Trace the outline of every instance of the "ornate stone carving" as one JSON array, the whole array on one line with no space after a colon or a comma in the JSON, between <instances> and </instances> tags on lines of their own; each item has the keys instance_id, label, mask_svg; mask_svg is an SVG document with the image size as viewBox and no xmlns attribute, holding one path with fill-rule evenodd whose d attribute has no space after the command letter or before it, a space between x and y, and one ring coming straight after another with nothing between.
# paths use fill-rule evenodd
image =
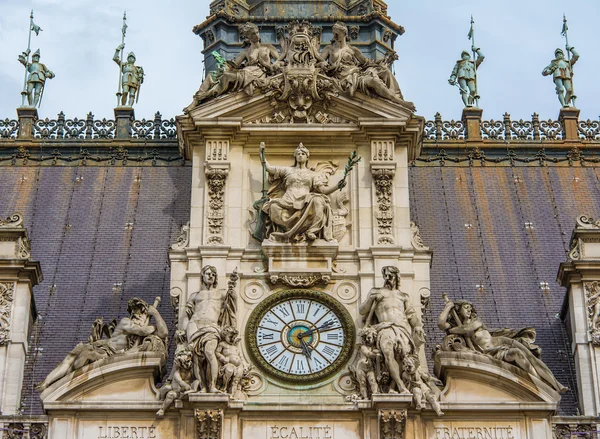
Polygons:
<instances>
[{"instance_id":1,"label":"ornate stone carving","mask_svg":"<svg viewBox=\"0 0 600 439\"><path fill-rule=\"evenodd\" d=\"M420 411L426 408L425 401L429 402L438 416L442 416L444 414L441 409L439 402L440 392L437 386L443 386L442 382L421 369L418 355L413 354L404 358L403 365L402 380L406 383L409 390L413 395L413 400L416 410Z\"/></svg>"},{"instance_id":2,"label":"ornate stone carving","mask_svg":"<svg viewBox=\"0 0 600 439\"><path fill-rule=\"evenodd\" d=\"M14 297L14 283L0 283L0 346L7 344L10 339L10 331L12 308Z\"/></svg>"},{"instance_id":3,"label":"ornate stone carving","mask_svg":"<svg viewBox=\"0 0 600 439\"><path fill-rule=\"evenodd\" d=\"M175 314L177 315L178 313L180 301L181 296L182 292L181 288L177 287L172 287L170 291L170 297L171 305Z\"/></svg>"},{"instance_id":4,"label":"ornate stone carving","mask_svg":"<svg viewBox=\"0 0 600 439\"><path fill-rule=\"evenodd\" d=\"M553 424L553 439L570 439L575 437L578 439L598 439L598 432L596 431L596 427L594 423L588 424Z\"/></svg>"},{"instance_id":5,"label":"ornate stone carving","mask_svg":"<svg viewBox=\"0 0 600 439\"><path fill-rule=\"evenodd\" d=\"M574 237L571 241L570 246L568 257L571 260L579 260L581 257L581 248L583 243L581 238Z\"/></svg>"},{"instance_id":6,"label":"ornate stone carving","mask_svg":"<svg viewBox=\"0 0 600 439\"><path fill-rule=\"evenodd\" d=\"M446 351L462 351L466 350L476 352L516 366L543 381L558 392L564 392L568 389L558 382L550 370L541 359L541 349L534 344L536 334L534 328L525 328L520 330L504 329L489 331L479 317L472 303L464 300L453 302L444 294L446 305L438 319L438 327L447 334L440 349Z\"/></svg>"},{"instance_id":7,"label":"ornate stone carving","mask_svg":"<svg viewBox=\"0 0 600 439\"><path fill-rule=\"evenodd\" d=\"M232 399L237 400L243 400L247 398L243 388L248 388L250 384L250 380L249 373L252 368L244 359L243 355L239 346L240 340L238 329L227 325L221 332L222 338L217 347L216 355L221 365L219 374L222 381L221 389L226 393L230 394Z\"/></svg>"},{"instance_id":8,"label":"ornate stone carving","mask_svg":"<svg viewBox=\"0 0 600 439\"><path fill-rule=\"evenodd\" d=\"M212 54L218 62L217 70L207 76L194 98L194 102L183 111L189 112L204 101L224 94L243 90L249 95L260 93L270 97L272 104L279 108L273 114L259 118L253 123L347 123L345 119L332 116L328 111L332 97L344 92L352 96L357 90L369 96L376 96L391 100L413 111L415 107L412 103L404 101L398 84L390 69L397 56L392 50L379 61L374 61L365 57L359 49L347 43L349 33L354 38L358 38L359 26L351 26L349 30L343 23L337 23L333 26L334 40L319 54L322 30L307 21L292 21L289 25L276 27L276 34L282 50L280 55L273 45L261 43L258 28L255 24L247 23L240 27L240 34L246 47L234 60L227 61L216 52Z\"/></svg>"},{"instance_id":9,"label":"ornate stone carving","mask_svg":"<svg viewBox=\"0 0 600 439\"><path fill-rule=\"evenodd\" d=\"M47 437L47 425L42 423L34 423L30 425L29 434L29 438L32 439L46 439Z\"/></svg>"},{"instance_id":10,"label":"ornate stone carving","mask_svg":"<svg viewBox=\"0 0 600 439\"><path fill-rule=\"evenodd\" d=\"M7 228L22 227L23 223L23 216L19 213L14 213L14 214L10 216L5 219L0 219L0 228Z\"/></svg>"},{"instance_id":11,"label":"ornate stone carving","mask_svg":"<svg viewBox=\"0 0 600 439\"><path fill-rule=\"evenodd\" d=\"M407 410L379 410L379 439L405 439L405 433L407 414Z\"/></svg>"},{"instance_id":12,"label":"ornate stone carving","mask_svg":"<svg viewBox=\"0 0 600 439\"><path fill-rule=\"evenodd\" d=\"M162 406L156 414L160 417L164 416L165 411L172 403L176 399L181 399L198 389L199 381L194 378L192 352L184 348L179 350L175 354L174 363L172 375L172 379L167 382L160 390L159 399L164 401Z\"/></svg>"},{"instance_id":13,"label":"ornate stone carving","mask_svg":"<svg viewBox=\"0 0 600 439\"><path fill-rule=\"evenodd\" d=\"M223 423L223 410L209 410L195 409L196 429L196 439L221 439Z\"/></svg>"},{"instance_id":14,"label":"ornate stone carving","mask_svg":"<svg viewBox=\"0 0 600 439\"><path fill-rule=\"evenodd\" d=\"M349 32L350 38L351 40L355 40L358 39L360 32L360 27L356 25L353 25L349 26Z\"/></svg>"},{"instance_id":15,"label":"ornate stone carving","mask_svg":"<svg viewBox=\"0 0 600 439\"><path fill-rule=\"evenodd\" d=\"M14 423L9 423L5 432L4 438L7 439L24 439L25 428L23 423L20 423L16 422Z\"/></svg>"},{"instance_id":16,"label":"ornate stone carving","mask_svg":"<svg viewBox=\"0 0 600 439\"><path fill-rule=\"evenodd\" d=\"M216 268L212 266L204 266L201 271L201 290L192 294L189 298L185 308L185 314L181 327L185 328L187 339L185 349L189 349L193 355L194 373L194 378L198 383L198 391L209 393L221 393L221 388L229 393L236 399L243 399L243 380L247 375L250 369L241 356L237 342L237 295L236 290L239 277L236 269L231 275L227 289L218 289L218 280Z\"/></svg>"},{"instance_id":17,"label":"ornate stone carving","mask_svg":"<svg viewBox=\"0 0 600 439\"><path fill-rule=\"evenodd\" d=\"M600 220L595 220L592 218L585 215L582 215L577 218L577 229L596 229L596 230L600 229Z\"/></svg>"},{"instance_id":18,"label":"ornate stone carving","mask_svg":"<svg viewBox=\"0 0 600 439\"><path fill-rule=\"evenodd\" d=\"M348 222L346 218L349 214L349 210L346 206L349 200L348 193L345 191L334 192L330 197L333 217L332 223L333 227L333 238L339 242L343 239L347 232L348 228Z\"/></svg>"},{"instance_id":19,"label":"ornate stone carving","mask_svg":"<svg viewBox=\"0 0 600 439\"><path fill-rule=\"evenodd\" d=\"M383 37L382 38L385 43L388 43L391 39L393 35L392 31L390 29L386 28L383 33Z\"/></svg>"},{"instance_id":20,"label":"ornate stone carving","mask_svg":"<svg viewBox=\"0 0 600 439\"><path fill-rule=\"evenodd\" d=\"M359 395L352 395L349 399L355 401L360 399L365 400L369 400L373 394L379 393L378 381L376 371L380 370L381 359L381 355L380 351L377 347L377 330L372 327L365 327L359 331L359 344L358 351L353 364L349 367L359 392Z\"/></svg>"},{"instance_id":21,"label":"ornate stone carving","mask_svg":"<svg viewBox=\"0 0 600 439\"><path fill-rule=\"evenodd\" d=\"M408 295L400 290L400 276L398 268L391 266L387 266L382 269L382 274L385 282L383 287L371 289L365 301L359 306L359 311L364 320L363 339L364 353L365 359L363 363L369 363L366 358L378 360L376 376L380 393L411 393L408 388L411 382L405 382L402 378L401 366L407 357L412 354L417 354L419 348L425 341L422 325L419 316L411 303ZM374 345L370 337L374 337L377 345ZM404 346L399 350L394 347L398 346ZM369 369L366 365L364 370Z\"/></svg>"},{"instance_id":22,"label":"ornate stone carving","mask_svg":"<svg viewBox=\"0 0 600 439\"><path fill-rule=\"evenodd\" d=\"M17 248L18 248L17 252L17 256L18 258L29 259L31 256L31 248L29 239L26 237L21 237L18 239Z\"/></svg>"},{"instance_id":23,"label":"ornate stone carving","mask_svg":"<svg viewBox=\"0 0 600 439\"><path fill-rule=\"evenodd\" d=\"M395 173L394 169L384 168L376 168L372 172L375 188L375 193L377 204L377 208L375 214L378 235L377 244L384 245L394 245L393 230L394 213L392 204L393 188L393 181Z\"/></svg>"},{"instance_id":24,"label":"ornate stone carving","mask_svg":"<svg viewBox=\"0 0 600 439\"><path fill-rule=\"evenodd\" d=\"M411 243L414 249L422 251L429 250L429 246L428 248L424 243L420 234L420 231L418 227L415 223L411 221L410 225L411 237Z\"/></svg>"},{"instance_id":25,"label":"ornate stone carving","mask_svg":"<svg viewBox=\"0 0 600 439\"><path fill-rule=\"evenodd\" d=\"M129 300L127 309L129 316L122 319L111 329L112 324L104 325L103 319L97 319L94 324L90 341L78 344L59 365L54 368L43 381L36 385L37 390L42 391L71 372L88 364L117 355L141 352L158 352L163 354L166 360L167 352L168 327L157 310L161 297L157 297L153 305L150 305L142 299L136 298ZM150 324L153 317L155 324ZM101 338L106 335L106 339Z\"/></svg>"},{"instance_id":26,"label":"ornate stone carving","mask_svg":"<svg viewBox=\"0 0 600 439\"><path fill-rule=\"evenodd\" d=\"M190 230L190 223L189 221L181 227L180 233L175 243L173 243L170 247L171 250L183 250L189 245L190 235L189 236Z\"/></svg>"},{"instance_id":27,"label":"ornate stone carving","mask_svg":"<svg viewBox=\"0 0 600 439\"><path fill-rule=\"evenodd\" d=\"M268 240L276 242L295 243L320 239L331 242L336 242L333 233L333 215L329 195L345 186L345 178L341 179L336 186L328 186L330 176L336 172L338 166L331 162L318 162L315 168L308 168L309 149L300 144L294 153L295 162L293 166L272 166L264 157L264 144L261 144L261 158L265 169L272 183L268 193L268 200L263 204L261 209L267 216L265 223L266 230L264 235Z\"/></svg>"},{"instance_id":28,"label":"ornate stone carving","mask_svg":"<svg viewBox=\"0 0 600 439\"><path fill-rule=\"evenodd\" d=\"M585 293L587 309L588 323L588 327L592 342L596 346L600 346L600 282L596 281L584 284Z\"/></svg>"},{"instance_id":29,"label":"ornate stone carving","mask_svg":"<svg viewBox=\"0 0 600 439\"><path fill-rule=\"evenodd\" d=\"M270 278L271 283L275 284L280 282L292 287L299 287L308 288L316 285L320 283L324 284L328 284L332 278L329 276L320 274L310 275L289 275L279 273L281 274L273 275Z\"/></svg>"},{"instance_id":30,"label":"ornate stone carving","mask_svg":"<svg viewBox=\"0 0 600 439\"><path fill-rule=\"evenodd\" d=\"M208 231L207 244L224 244L223 233L223 227L225 215L224 212L225 188L226 180L229 172L228 169L217 168L207 165L205 173L208 191L208 204L209 208L207 214Z\"/></svg>"}]
</instances>

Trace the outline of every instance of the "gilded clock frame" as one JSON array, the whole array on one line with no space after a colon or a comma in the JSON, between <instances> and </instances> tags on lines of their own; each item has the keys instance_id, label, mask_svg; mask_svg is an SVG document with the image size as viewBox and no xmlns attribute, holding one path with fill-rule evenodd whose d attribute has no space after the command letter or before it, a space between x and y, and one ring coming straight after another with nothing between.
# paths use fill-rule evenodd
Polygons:
<instances>
[{"instance_id":1,"label":"gilded clock frame","mask_svg":"<svg viewBox=\"0 0 600 439\"><path fill-rule=\"evenodd\" d=\"M341 369L350 359L356 340L356 331L354 322L349 312L341 303L325 292L305 289L293 289L280 291L268 297L259 303L251 313L245 331L246 345L251 358L264 371L271 376L284 381L305 384L315 383L329 378ZM280 371L267 362L259 352L256 336L258 326L263 316L275 306L286 301L296 299L305 299L319 302L327 306L334 312L341 322L344 333L344 341L341 352L334 362L322 370L308 375L297 375Z\"/></svg>"}]
</instances>

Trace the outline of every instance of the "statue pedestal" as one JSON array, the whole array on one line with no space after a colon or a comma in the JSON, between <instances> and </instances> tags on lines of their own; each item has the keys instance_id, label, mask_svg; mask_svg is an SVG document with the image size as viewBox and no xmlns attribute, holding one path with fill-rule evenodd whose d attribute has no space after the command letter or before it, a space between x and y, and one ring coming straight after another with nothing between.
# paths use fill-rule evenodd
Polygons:
<instances>
[{"instance_id":1,"label":"statue pedestal","mask_svg":"<svg viewBox=\"0 0 600 439\"><path fill-rule=\"evenodd\" d=\"M560 109L559 116L559 120L563 127L564 131L564 140L569 141L579 141L578 126L578 121L580 110L573 107L564 107Z\"/></svg>"},{"instance_id":2,"label":"statue pedestal","mask_svg":"<svg viewBox=\"0 0 600 439\"><path fill-rule=\"evenodd\" d=\"M35 122L38 118L38 113L35 107L24 106L17 108L17 114L19 122L19 130L18 135L19 139L33 139L33 127Z\"/></svg>"},{"instance_id":3,"label":"statue pedestal","mask_svg":"<svg viewBox=\"0 0 600 439\"><path fill-rule=\"evenodd\" d=\"M121 139L126 139L130 138L131 132L131 127L132 123L135 119L135 115L133 107L128 107L116 107L114 111L116 123L116 138Z\"/></svg>"},{"instance_id":4,"label":"statue pedestal","mask_svg":"<svg viewBox=\"0 0 600 439\"><path fill-rule=\"evenodd\" d=\"M337 255L339 247L337 243L331 243L323 241L316 241L311 244L302 243L298 244L276 243L265 240L262 245L262 252L268 259L268 273L273 284L280 282L289 286L309 288L318 284L327 284L331 280L332 264Z\"/></svg>"},{"instance_id":5,"label":"statue pedestal","mask_svg":"<svg viewBox=\"0 0 600 439\"><path fill-rule=\"evenodd\" d=\"M475 107L465 107L462 112L462 119L465 129L466 140L471 141L481 141L481 136L480 125L481 123L483 110L479 108Z\"/></svg>"}]
</instances>

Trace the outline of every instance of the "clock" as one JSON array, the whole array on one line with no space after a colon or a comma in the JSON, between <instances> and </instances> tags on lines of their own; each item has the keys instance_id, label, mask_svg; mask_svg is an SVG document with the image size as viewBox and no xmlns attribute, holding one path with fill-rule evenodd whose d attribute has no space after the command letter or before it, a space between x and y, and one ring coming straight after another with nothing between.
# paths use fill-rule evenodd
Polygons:
<instances>
[{"instance_id":1,"label":"clock","mask_svg":"<svg viewBox=\"0 0 600 439\"><path fill-rule=\"evenodd\" d=\"M337 372L348 360L355 342L355 326L350 314L341 304L327 293L310 290L286 290L274 294L262 301L251 313L246 329L246 345L253 360L270 375L283 380L306 383L322 380Z\"/></svg>"}]
</instances>

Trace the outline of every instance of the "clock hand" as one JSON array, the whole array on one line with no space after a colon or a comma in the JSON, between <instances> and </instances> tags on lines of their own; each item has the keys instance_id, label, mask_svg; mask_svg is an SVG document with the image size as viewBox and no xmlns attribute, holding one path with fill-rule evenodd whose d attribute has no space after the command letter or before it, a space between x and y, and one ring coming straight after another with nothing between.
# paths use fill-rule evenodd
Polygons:
<instances>
[{"instance_id":1,"label":"clock hand","mask_svg":"<svg viewBox=\"0 0 600 439\"><path fill-rule=\"evenodd\" d=\"M311 359L311 349L312 349L304 340L300 339L300 341L304 355L309 359Z\"/></svg>"},{"instance_id":2,"label":"clock hand","mask_svg":"<svg viewBox=\"0 0 600 439\"><path fill-rule=\"evenodd\" d=\"M305 336L312 335L315 331L319 331L323 329L326 329L334 325L334 321L333 320L329 320L322 325L314 329L309 330L305 332L298 334L298 338L301 339Z\"/></svg>"}]
</instances>

